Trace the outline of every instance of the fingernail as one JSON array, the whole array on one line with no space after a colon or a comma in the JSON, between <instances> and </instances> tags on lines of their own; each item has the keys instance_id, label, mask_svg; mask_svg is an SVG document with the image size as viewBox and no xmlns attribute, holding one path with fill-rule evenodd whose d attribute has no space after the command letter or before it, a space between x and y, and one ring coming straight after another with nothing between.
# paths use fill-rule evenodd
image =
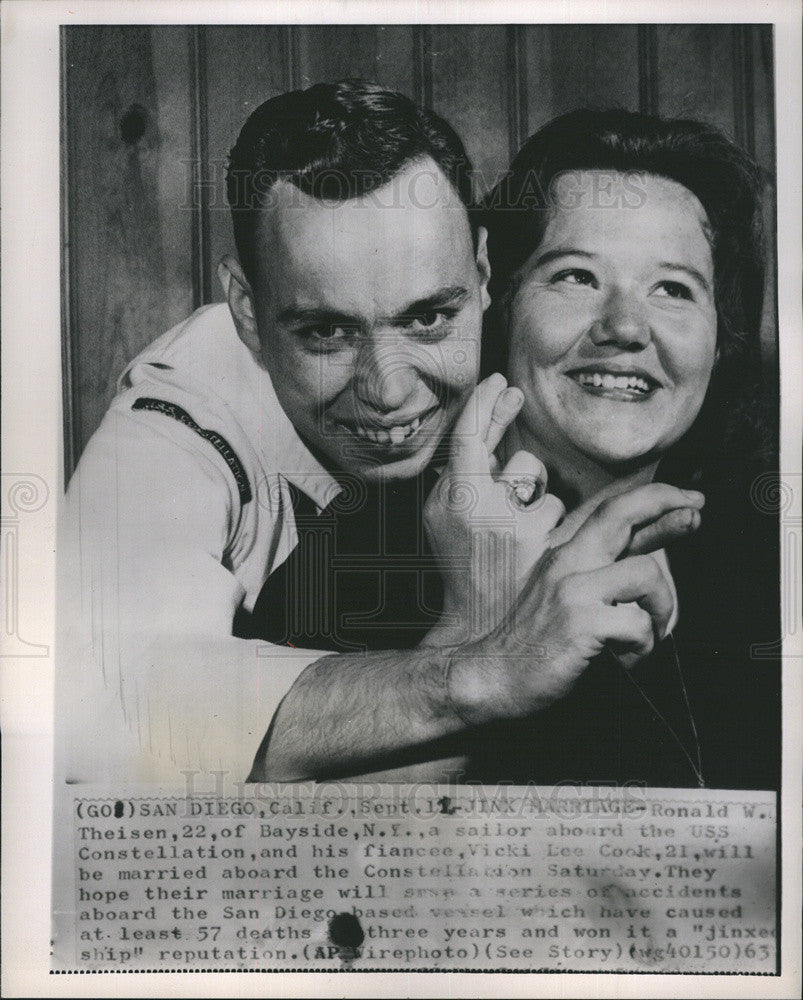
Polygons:
<instances>
[{"instance_id":1,"label":"fingernail","mask_svg":"<svg viewBox=\"0 0 803 1000\"><path fill-rule=\"evenodd\" d=\"M681 491L688 499L701 505L705 503L705 496L698 491L681 489Z\"/></svg>"},{"instance_id":2,"label":"fingernail","mask_svg":"<svg viewBox=\"0 0 803 1000\"><path fill-rule=\"evenodd\" d=\"M523 394L521 390L517 388L512 387L505 390L503 394L502 403L505 409L511 412L517 409L521 404L523 400Z\"/></svg>"}]
</instances>

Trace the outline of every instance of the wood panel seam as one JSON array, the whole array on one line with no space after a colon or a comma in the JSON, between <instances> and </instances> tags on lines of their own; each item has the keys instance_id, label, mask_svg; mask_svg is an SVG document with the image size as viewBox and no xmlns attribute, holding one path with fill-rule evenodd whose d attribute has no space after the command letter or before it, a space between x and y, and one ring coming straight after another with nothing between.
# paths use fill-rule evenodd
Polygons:
<instances>
[{"instance_id":1,"label":"wood panel seam","mask_svg":"<svg viewBox=\"0 0 803 1000\"><path fill-rule=\"evenodd\" d=\"M427 24L418 24L413 27L413 56L414 76L413 87L415 100L417 104L430 108L432 104L433 92L432 37L432 26Z\"/></svg>"},{"instance_id":2,"label":"wood panel seam","mask_svg":"<svg viewBox=\"0 0 803 1000\"><path fill-rule=\"evenodd\" d=\"M192 190L191 194L192 216L191 238L193 301L194 309L212 300L210 245L209 195L207 169L209 160L207 106L207 84L205 27L193 26L190 32L191 106L192 166Z\"/></svg>"},{"instance_id":3,"label":"wood panel seam","mask_svg":"<svg viewBox=\"0 0 803 1000\"><path fill-rule=\"evenodd\" d=\"M301 70L299 28L295 25L288 25L283 27L280 37L280 42L283 64L282 68L286 91L297 90L301 88Z\"/></svg>"},{"instance_id":4,"label":"wood panel seam","mask_svg":"<svg viewBox=\"0 0 803 1000\"><path fill-rule=\"evenodd\" d=\"M658 60L657 56L658 42L657 27L653 25L639 25L637 36L638 60L639 95L639 110L643 113L656 115L658 103Z\"/></svg>"},{"instance_id":5,"label":"wood panel seam","mask_svg":"<svg viewBox=\"0 0 803 1000\"><path fill-rule=\"evenodd\" d=\"M753 96L754 92L751 25L733 25L732 43L734 51L734 60L737 70L734 74L733 89L735 139L751 156L755 157L755 116Z\"/></svg>"},{"instance_id":6,"label":"wood panel seam","mask_svg":"<svg viewBox=\"0 0 803 1000\"><path fill-rule=\"evenodd\" d=\"M508 88L507 92L508 108L509 154L512 160L527 137L528 129L527 85L527 65L523 25L507 25L507 70Z\"/></svg>"}]
</instances>

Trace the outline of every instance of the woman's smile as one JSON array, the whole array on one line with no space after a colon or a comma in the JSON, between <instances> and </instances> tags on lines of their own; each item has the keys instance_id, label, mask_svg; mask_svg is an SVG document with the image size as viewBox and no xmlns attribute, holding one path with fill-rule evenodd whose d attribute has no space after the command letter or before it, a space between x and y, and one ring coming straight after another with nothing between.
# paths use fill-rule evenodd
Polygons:
<instances>
[{"instance_id":1,"label":"woman's smile","mask_svg":"<svg viewBox=\"0 0 803 1000\"><path fill-rule=\"evenodd\" d=\"M642 370L612 368L603 366L590 366L585 368L567 372L566 376L584 391L594 396L625 402L643 402L651 398L662 385L659 381Z\"/></svg>"}]
</instances>

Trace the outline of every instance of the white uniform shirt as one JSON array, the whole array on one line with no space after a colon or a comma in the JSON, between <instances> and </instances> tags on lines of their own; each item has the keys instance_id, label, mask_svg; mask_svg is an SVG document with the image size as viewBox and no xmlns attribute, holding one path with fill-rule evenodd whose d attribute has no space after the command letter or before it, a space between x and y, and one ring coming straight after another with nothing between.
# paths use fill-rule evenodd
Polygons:
<instances>
[{"instance_id":1,"label":"white uniform shirt","mask_svg":"<svg viewBox=\"0 0 803 1000\"><path fill-rule=\"evenodd\" d=\"M84 453L68 488L60 534L60 689L57 704L67 727L65 777L73 781L183 781L182 772L225 771L232 781L243 781L280 701L305 667L325 654L232 637L232 619L240 604L250 611L268 575L287 558L297 542L288 482L294 484L322 510L341 489L305 446L279 404L267 372L239 338L226 305L204 307L149 346L121 375L116 398Z\"/></svg>"}]
</instances>

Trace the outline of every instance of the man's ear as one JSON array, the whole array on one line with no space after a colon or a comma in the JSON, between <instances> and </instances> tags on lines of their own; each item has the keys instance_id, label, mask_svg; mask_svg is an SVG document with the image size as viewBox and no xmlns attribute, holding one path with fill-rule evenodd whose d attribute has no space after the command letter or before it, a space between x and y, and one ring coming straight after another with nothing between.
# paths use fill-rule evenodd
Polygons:
<instances>
[{"instance_id":1,"label":"man's ear","mask_svg":"<svg viewBox=\"0 0 803 1000\"><path fill-rule=\"evenodd\" d=\"M491 274L487 248L487 241L488 233L485 227L479 226L477 232L477 244L476 261L481 283L481 298L483 311L487 310L491 302L490 296L488 290L488 285Z\"/></svg>"},{"instance_id":2,"label":"man's ear","mask_svg":"<svg viewBox=\"0 0 803 1000\"><path fill-rule=\"evenodd\" d=\"M261 346L255 314L253 293L240 264L232 254L226 254L221 260L217 268L218 277L223 288L239 337L252 352L260 354Z\"/></svg>"}]
</instances>

